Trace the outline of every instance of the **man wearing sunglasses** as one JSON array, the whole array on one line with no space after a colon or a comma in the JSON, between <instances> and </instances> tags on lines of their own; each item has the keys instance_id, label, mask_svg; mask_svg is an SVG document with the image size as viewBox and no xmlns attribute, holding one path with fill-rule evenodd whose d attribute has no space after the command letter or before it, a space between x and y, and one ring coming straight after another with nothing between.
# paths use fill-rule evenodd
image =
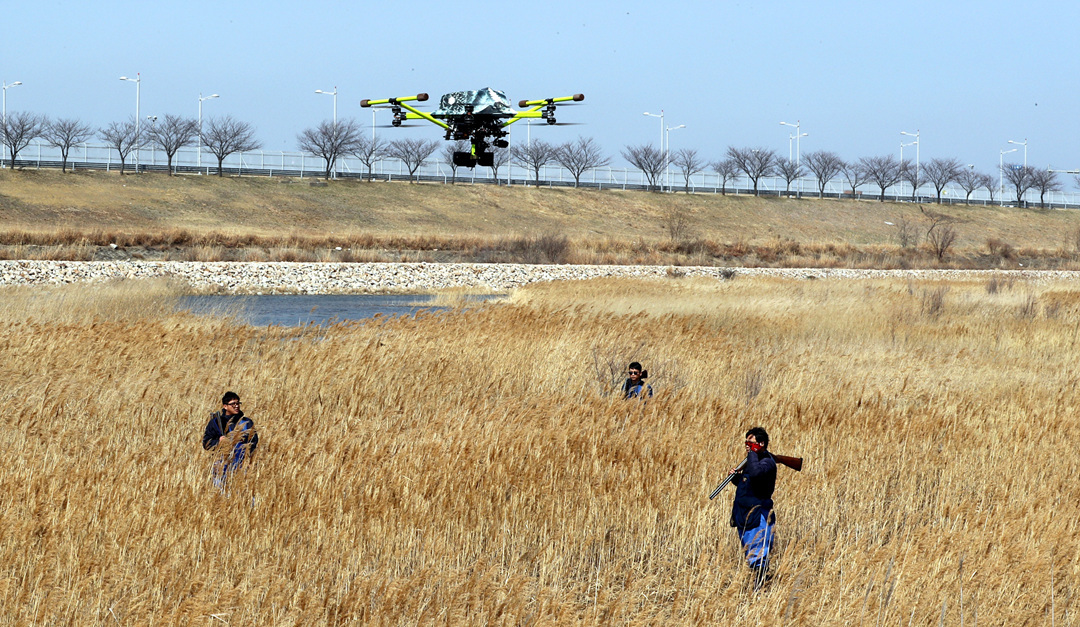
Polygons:
<instances>
[{"instance_id":1,"label":"man wearing sunglasses","mask_svg":"<svg viewBox=\"0 0 1080 627\"><path fill-rule=\"evenodd\" d=\"M202 443L204 449L217 451L225 456L214 466L215 483L223 487L227 474L240 468L247 456L254 452L258 443L258 434L251 419L245 416L241 408L242 404L239 397L235 392L229 391L222 397L222 410L213 413L205 429Z\"/></svg>"},{"instance_id":2,"label":"man wearing sunglasses","mask_svg":"<svg viewBox=\"0 0 1080 627\"><path fill-rule=\"evenodd\" d=\"M648 376L646 371L644 371L640 363L635 361L629 364L628 369L628 377L624 383L622 389L623 399L636 398L652 398L653 392L651 387L643 381Z\"/></svg>"},{"instance_id":3,"label":"man wearing sunglasses","mask_svg":"<svg viewBox=\"0 0 1080 627\"><path fill-rule=\"evenodd\" d=\"M745 436L746 458L745 464L733 480L736 488L730 525L735 527L740 537L747 563L757 573L756 585L763 584L768 565L769 554L773 542L775 519L772 496L775 488L777 469L776 461L767 450L769 436L763 427L754 427L747 431Z\"/></svg>"}]
</instances>

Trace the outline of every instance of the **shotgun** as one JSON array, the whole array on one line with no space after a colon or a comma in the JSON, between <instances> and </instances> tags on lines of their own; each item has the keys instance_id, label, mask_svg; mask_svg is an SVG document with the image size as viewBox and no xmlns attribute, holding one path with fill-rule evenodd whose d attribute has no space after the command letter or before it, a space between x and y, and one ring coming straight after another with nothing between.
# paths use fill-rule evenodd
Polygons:
<instances>
[{"instance_id":1,"label":"shotgun","mask_svg":"<svg viewBox=\"0 0 1080 627\"><path fill-rule=\"evenodd\" d=\"M779 455L770 453L775 461L788 467L796 471L801 471L803 464L802 458ZM744 467L747 462L746 458L739 463L727 477L709 496L710 500L714 499L734 478Z\"/></svg>"}]
</instances>

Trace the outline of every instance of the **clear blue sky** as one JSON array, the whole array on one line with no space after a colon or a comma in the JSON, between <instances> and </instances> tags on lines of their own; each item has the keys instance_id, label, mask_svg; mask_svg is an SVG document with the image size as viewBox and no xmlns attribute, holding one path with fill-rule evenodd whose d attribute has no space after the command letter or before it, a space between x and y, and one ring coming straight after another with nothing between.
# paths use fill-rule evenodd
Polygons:
<instances>
[{"instance_id":1,"label":"clear blue sky","mask_svg":"<svg viewBox=\"0 0 1080 627\"><path fill-rule=\"evenodd\" d=\"M230 114L253 124L265 150L295 150L298 132L332 116L332 98L313 92L338 88L338 116L371 125L371 111L358 107L361 99L490 87L503 90L512 101L585 93L585 106L560 110L559 119L585 125L531 129L536 136L560 143L582 135L594 137L618 165L625 145L660 142L660 121L641 114L664 110L666 126L687 126L670 132L672 149L695 148L709 161L722 157L727 147L770 147L786 157L791 129L778 123L802 121L802 151L833 150L846 159L899 153L900 131L921 132L920 160L951 156L996 175L1000 150L1014 148L1007 140L1027 141L1030 166L1080 169L1078 94L1080 3L1059 1L993 2L960 1L840 2L565 2L261 2L7 2L3 14L1 81L24 83L7 90L7 112L26 110L58 117L77 117L98 127L134 115L136 86L117 78L141 73L141 115L198 114L198 94L219 93L221 98L204 102L203 117ZM442 137L436 127L379 130L388 137ZM1022 147L1005 161L1023 161Z\"/></svg>"}]
</instances>

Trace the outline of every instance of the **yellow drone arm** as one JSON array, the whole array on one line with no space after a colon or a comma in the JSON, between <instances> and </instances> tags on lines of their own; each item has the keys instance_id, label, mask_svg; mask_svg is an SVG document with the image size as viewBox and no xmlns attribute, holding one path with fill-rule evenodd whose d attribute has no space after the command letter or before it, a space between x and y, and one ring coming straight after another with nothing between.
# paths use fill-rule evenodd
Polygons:
<instances>
[{"instance_id":1,"label":"yellow drone arm","mask_svg":"<svg viewBox=\"0 0 1080 627\"><path fill-rule=\"evenodd\" d=\"M415 96L383 99L379 100L363 99L360 103L361 107L367 108L376 105L384 105L399 106L408 111L407 119L425 119L443 128L449 128L448 125L440 120L434 118L429 114L404 103L411 101L417 101L422 102L428 100L429 97L427 93L420 93Z\"/></svg>"},{"instance_id":2,"label":"yellow drone arm","mask_svg":"<svg viewBox=\"0 0 1080 627\"><path fill-rule=\"evenodd\" d=\"M572 96L561 97L539 100L521 100L518 104L519 108L532 107L524 111L521 111L506 121L503 126L508 126L518 120L526 118L540 118L544 115L539 111L548 106L556 103L573 101L579 102L584 100L584 94L576 94Z\"/></svg>"}]
</instances>

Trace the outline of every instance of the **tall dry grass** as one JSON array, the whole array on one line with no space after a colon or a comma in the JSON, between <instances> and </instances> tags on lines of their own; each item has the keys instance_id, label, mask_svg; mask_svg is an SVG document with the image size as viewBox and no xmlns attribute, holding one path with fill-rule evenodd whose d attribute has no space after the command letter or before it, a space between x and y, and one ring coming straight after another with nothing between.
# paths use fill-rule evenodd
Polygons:
<instances>
[{"instance_id":1,"label":"tall dry grass","mask_svg":"<svg viewBox=\"0 0 1080 627\"><path fill-rule=\"evenodd\" d=\"M1077 325L1080 285L953 283L748 280L603 281L535 286L504 303L446 313L316 328L260 328L170 312L176 289L162 284L131 293L129 283L52 292L2 291L0 387L0 613L8 624L469 624L1010 624L1074 624L1080 607L1077 477ZM730 491L711 503L706 496L740 455L742 432L756 423L768 427L776 451L806 457L804 472L779 471L778 542L772 580L756 594L728 523ZM227 388L239 392L262 434L259 459L224 495L212 488L200 437L209 413ZM642 361L657 394L648 404L617 400L596 358ZM924 302L941 291L940 311L928 312Z\"/></svg>"}]
</instances>

